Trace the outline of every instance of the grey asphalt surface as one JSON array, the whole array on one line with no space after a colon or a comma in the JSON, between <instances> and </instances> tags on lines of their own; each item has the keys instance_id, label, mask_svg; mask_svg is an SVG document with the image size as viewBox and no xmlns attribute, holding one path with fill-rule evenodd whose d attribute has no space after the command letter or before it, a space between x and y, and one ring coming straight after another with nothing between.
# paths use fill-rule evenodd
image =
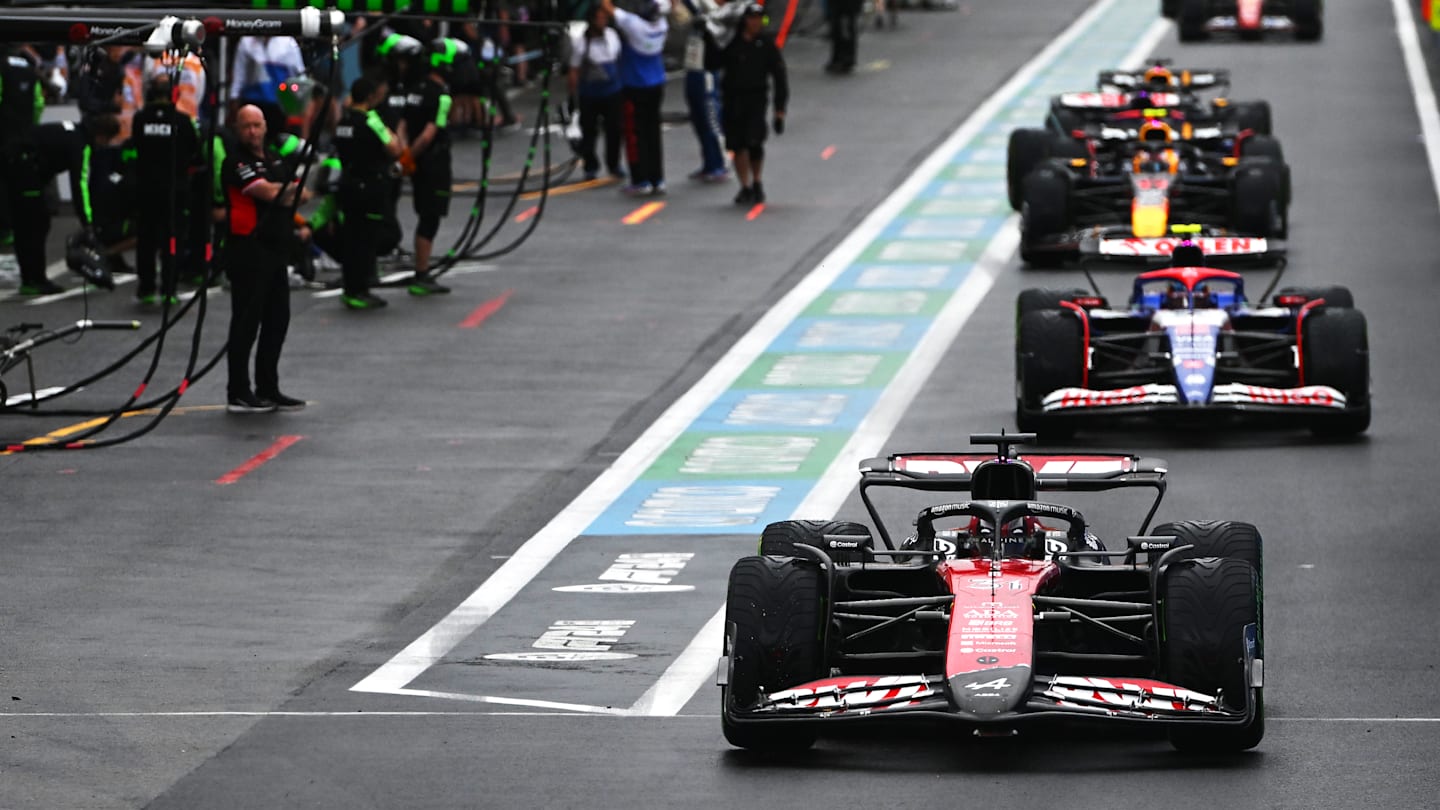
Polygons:
<instances>
[{"instance_id":1,"label":"grey asphalt surface","mask_svg":"<svg viewBox=\"0 0 1440 810\"><path fill-rule=\"evenodd\" d=\"M1255 522L1266 535L1268 734L1257 753L1229 759L1187 759L1142 736L1066 734L1001 746L954 739L942 729L827 738L809 755L773 762L729 749L720 735L715 690L704 688L676 719L504 713L503 707L352 693L349 688L442 617L596 476L968 113L1088 4L1066 0L1038 15L1023 4L975 4L967 10L903 15L901 30L864 37L861 73L842 81L824 77L822 44L798 39L787 52L796 86L789 133L773 143L766 181L773 203L751 223L728 202L734 188L686 184L695 154L689 132L674 128L665 142L672 190L664 210L639 227L618 222L637 205L604 188L552 198L536 238L492 267L453 278L454 295L418 301L393 293L386 312L356 314L298 292L281 384L315 403L305 413L243 418L202 410L172 417L143 439L108 451L0 456L7 501L0 555L0 808L388 807L814 805L916 807L958 802L1071 807L1420 807L1434 805L1440 720L1432 701L1440 655L1430 583L1439 562L1426 498L1437 449L1428 413L1440 390L1425 349L1440 342L1429 295L1435 258L1426 238L1440 218L1388 7L1330 3L1324 43L1161 45L1178 63L1231 67L1238 97L1270 98L1294 176L1291 283L1348 283L1369 317L1376 419L1365 439L1320 444L1303 432L1170 433L1140 429L1078 438L1077 445L1157 454L1171 461L1171 493L1159 518L1227 517ZM1070 285L1075 274L1027 271L1011 262L888 442L892 449L963 445L965 434L1012 425L1012 301L1022 287ZM643 688L654 676L618 668L593 678L583 672L544 673L575 701L604 700L604 689ZM50 361L56 380L114 354L93 335ZM230 487L213 482L285 434L305 438ZM35 308L0 303L0 322L75 318L81 304L72 300ZM77 419L2 418L0 432L8 441L40 435ZM183 404L221 403L223 380L205 378ZM477 306L510 295L479 329L456 328ZM132 387L139 374L83 395L92 404ZM125 300L95 300L102 315L134 314ZM475 667L456 666L430 678L473 682ZM704 622L706 614L674 616L677 628ZM229 302L213 295L219 325Z\"/></svg>"}]
</instances>

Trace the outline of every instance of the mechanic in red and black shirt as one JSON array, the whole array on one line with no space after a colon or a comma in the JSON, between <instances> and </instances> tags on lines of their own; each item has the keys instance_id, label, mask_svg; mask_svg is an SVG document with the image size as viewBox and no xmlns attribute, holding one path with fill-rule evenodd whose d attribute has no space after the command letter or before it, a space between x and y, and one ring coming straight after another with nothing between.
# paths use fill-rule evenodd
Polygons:
<instances>
[{"instance_id":1,"label":"mechanic in red and black shirt","mask_svg":"<svg viewBox=\"0 0 1440 810\"><path fill-rule=\"evenodd\" d=\"M239 108L234 122L238 144L223 164L221 177L228 210L228 231L221 260L231 284L232 315L228 345L228 411L232 413L257 413L277 410L300 410L307 403L279 392L278 363L288 327L290 312L287 266L288 245L294 239L292 209L298 196L303 203L311 195L287 176L265 148L266 123L262 110L253 104ZM255 356L255 390L250 390L249 355L259 338Z\"/></svg>"}]
</instances>

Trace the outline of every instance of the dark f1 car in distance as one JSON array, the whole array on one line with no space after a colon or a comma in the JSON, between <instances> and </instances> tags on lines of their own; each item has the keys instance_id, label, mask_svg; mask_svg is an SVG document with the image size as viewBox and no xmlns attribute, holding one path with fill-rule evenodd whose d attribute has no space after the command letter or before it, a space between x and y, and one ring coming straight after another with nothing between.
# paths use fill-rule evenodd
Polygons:
<instances>
[{"instance_id":1,"label":"dark f1 car in distance","mask_svg":"<svg viewBox=\"0 0 1440 810\"><path fill-rule=\"evenodd\" d=\"M1101 260L1163 260L1168 266L1138 274L1125 307L1112 307L1090 277L1092 290L1024 290L1017 300L1016 417L1021 429L1064 436L1082 426L1102 426L1126 415L1142 415L1174 423L1253 415L1277 417L1307 426L1318 435L1351 435L1365 432L1371 419L1367 324L1348 289L1338 286L1280 288L1262 307L1249 302L1241 274L1212 266L1224 259L1206 260L1204 250L1236 256L1265 254L1265 239L1103 239L1090 248Z\"/></svg>"},{"instance_id":2,"label":"dark f1 car in distance","mask_svg":"<svg viewBox=\"0 0 1440 810\"><path fill-rule=\"evenodd\" d=\"M1296 39L1302 41L1317 41L1323 36L1323 0L1161 0L1161 11L1164 16L1176 19L1179 39L1183 42L1204 40L1214 33L1235 33L1245 39L1257 39L1271 32L1292 32Z\"/></svg>"},{"instance_id":3,"label":"dark f1 car in distance","mask_svg":"<svg viewBox=\"0 0 1440 810\"><path fill-rule=\"evenodd\" d=\"M1267 101L1232 101L1227 95L1231 85L1230 72L1223 69L1175 68L1171 59L1153 59L1145 68L1137 70L1103 70L1098 75L1095 90L1060 94L1052 97L1046 126L1058 135L1073 137L1090 125L1101 124L1121 114L1134 114L1146 108L1165 108L1176 111L1196 126L1233 126L1236 131L1249 130L1256 134L1270 135L1272 131L1272 113Z\"/></svg>"},{"instance_id":4,"label":"dark f1 car in distance","mask_svg":"<svg viewBox=\"0 0 1440 810\"><path fill-rule=\"evenodd\" d=\"M972 444L998 446L998 452L898 454L861 463L860 493L876 531L852 522L783 521L765 528L758 555L739 559L730 574L720 679L723 734L738 748L781 751L808 748L825 726L876 719L953 721L981 736L1016 734L1043 721L1069 720L1142 723L1164 728L1181 750L1236 751L1255 747L1264 733L1261 537L1253 525L1227 521L1170 523L1145 534L1166 489L1164 462L1116 453L1014 455L1012 446L1034 440L1033 434L972 435ZM1094 536L1083 513L1069 506L1037 500L1046 491L1101 492L1132 487L1154 489L1155 499L1136 536L1109 544ZM896 542L870 495L881 486L962 498L921 508L912 536Z\"/></svg>"}]
</instances>

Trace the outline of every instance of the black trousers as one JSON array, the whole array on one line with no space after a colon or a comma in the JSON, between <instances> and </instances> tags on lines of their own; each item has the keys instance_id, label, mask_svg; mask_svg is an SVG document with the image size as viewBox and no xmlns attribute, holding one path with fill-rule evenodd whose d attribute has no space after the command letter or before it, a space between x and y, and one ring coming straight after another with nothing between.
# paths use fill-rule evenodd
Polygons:
<instances>
[{"instance_id":1,"label":"black trousers","mask_svg":"<svg viewBox=\"0 0 1440 810\"><path fill-rule=\"evenodd\" d=\"M834 69L851 70L856 66L857 46L858 10L838 9L832 3L829 23L832 49L829 66Z\"/></svg>"},{"instance_id":2,"label":"black trousers","mask_svg":"<svg viewBox=\"0 0 1440 810\"><path fill-rule=\"evenodd\" d=\"M386 220L393 205L389 197L392 181L387 177L353 178L346 175L337 194L342 219L339 244L343 289L346 296L359 297L366 295L377 272L377 258Z\"/></svg>"},{"instance_id":3,"label":"black trousers","mask_svg":"<svg viewBox=\"0 0 1440 810\"><path fill-rule=\"evenodd\" d=\"M176 241L176 251L180 250L189 215L184 209L185 201L184 196L178 196L172 201L167 193L165 196L141 197L136 215L136 266L138 296L153 294L157 291L156 278L157 255L161 277L160 293L167 295L174 294L176 287L176 257L170 254L171 239ZM179 213L172 211L172 205L179 206Z\"/></svg>"},{"instance_id":4,"label":"black trousers","mask_svg":"<svg viewBox=\"0 0 1440 810\"><path fill-rule=\"evenodd\" d=\"M633 127L634 147L630 155L630 182L635 185L664 183L663 158L660 117L664 85L642 88L626 87L624 93L626 102L630 107Z\"/></svg>"},{"instance_id":5,"label":"black trousers","mask_svg":"<svg viewBox=\"0 0 1440 810\"><path fill-rule=\"evenodd\" d=\"M31 138L23 137L7 141L0 148L0 170L4 175L3 183L9 215L9 226L13 232L15 256L20 270L22 284L38 284L46 281L46 243L51 225L51 215L44 195L45 179L41 168L39 148Z\"/></svg>"},{"instance_id":6,"label":"black trousers","mask_svg":"<svg viewBox=\"0 0 1440 810\"><path fill-rule=\"evenodd\" d=\"M255 348L255 393L262 396L278 393L278 364L290 320L290 293L283 245L266 245L254 237L229 235L224 244L223 265L231 284L232 311L228 342L228 396L235 397L250 391L249 363L251 352Z\"/></svg>"},{"instance_id":7,"label":"black trousers","mask_svg":"<svg viewBox=\"0 0 1440 810\"><path fill-rule=\"evenodd\" d=\"M580 150L586 172L598 172L599 160L596 151L596 141L602 125L605 143L605 166L611 174L620 174L620 150L622 139L622 129L623 101L620 93L604 97L579 97L580 124L582 135Z\"/></svg>"}]
</instances>

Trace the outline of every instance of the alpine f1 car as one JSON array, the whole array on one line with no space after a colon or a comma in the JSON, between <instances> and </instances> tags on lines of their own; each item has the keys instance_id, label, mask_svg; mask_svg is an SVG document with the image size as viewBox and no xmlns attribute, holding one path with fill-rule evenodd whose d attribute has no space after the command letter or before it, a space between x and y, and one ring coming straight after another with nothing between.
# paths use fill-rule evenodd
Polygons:
<instances>
[{"instance_id":1,"label":"alpine f1 car","mask_svg":"<svg viewBox=\"0 0 1440 810\"><path fill-rule=\"evenodd\" d=\"M1158 117L1145 117L1134 134L1126 129L1105 129L1087 143L1088 157L1046 160L1026 175L1020 185L1021 259L1034 266L1052 266L1078 257L1082 241L1095 235L1163 238L1175 223L1202 225L1213 235L1284 238L1288 230L1290 174L1278 141L1269 136L1253 135L1226 140L1217 127L1215 134L1186 127L1179 133L1171 121ZM1222 151L1225 144L1233 144L1229 152Z\"/></svg>"},{"instance_id":2,"label":"alpine f1 car","mask_svg":"<svg viewBox=\"0 0 1440 810\"><path fill-rule=\"evenodd\" d=\"M1011 446L1033 441L1033 434L972 435L971 443L998 446L998 452L910 453L868 460L860 464L860 492L875 530L855 522L783 521L765 528L758 554L737 560L729 576L723 656L719 671L723 732L731 745L778 752L808 748L826 727L879 720L950 721L980 736L1009 736L1048 721L1129 722L1167 729L1172 743L1181 750L1238 751L1256 746L1264 735L1261 537L1253 525L1229 521L1169 523L1146 533L1166 489L1164 461L1117 453L1015 455ZM1109 544L1094 535L1084 514L1071 506L1036 499L1047 491L1098 492L1134 487L1154 489L1154 502L1135 535ZM881 487L956 497L918 510L910 537L894 538L870 495Z\"/></svg>"},{"instance_id":3,"label":"alpine f1 car","mask_svg":"<svg viewBox=\"0 0 1440 810\"><path fill-rule=\"evenodd\" d=\"M1203 253L1239 255L1264 253L1264 239L1173 238L1100 240L1093 248L1101 258L1168 259L1171 265L1138 274L1125 307L1112 307L1099 290L1024 290L1017 301L1016 416L1020 429L1062 435L1124 415L1142 415L1174 422L1199 422L1212 417L1268 415L1305 425L1318 435L1354 435L1367 430L1371 418L1367 323L1346 287L1280 288L1263 307L1248 302L1241 274L1210 266Z\"/></svg>"},{"instance_id":4,"label":"alpine f1 car","mask_svg":"<svg viewBox=\"0 0 1440 810\"><path fill-rule=\"evenodd\" d=\"M1214 33L1238 33L1242 38L1257 39L1270 32L1290 32L1300 41L1316 41L1323 36L1323 0L1161 0L1161 14L1176 19L1181 42L1204 40Z\"/></svg>"}]
</instances>

